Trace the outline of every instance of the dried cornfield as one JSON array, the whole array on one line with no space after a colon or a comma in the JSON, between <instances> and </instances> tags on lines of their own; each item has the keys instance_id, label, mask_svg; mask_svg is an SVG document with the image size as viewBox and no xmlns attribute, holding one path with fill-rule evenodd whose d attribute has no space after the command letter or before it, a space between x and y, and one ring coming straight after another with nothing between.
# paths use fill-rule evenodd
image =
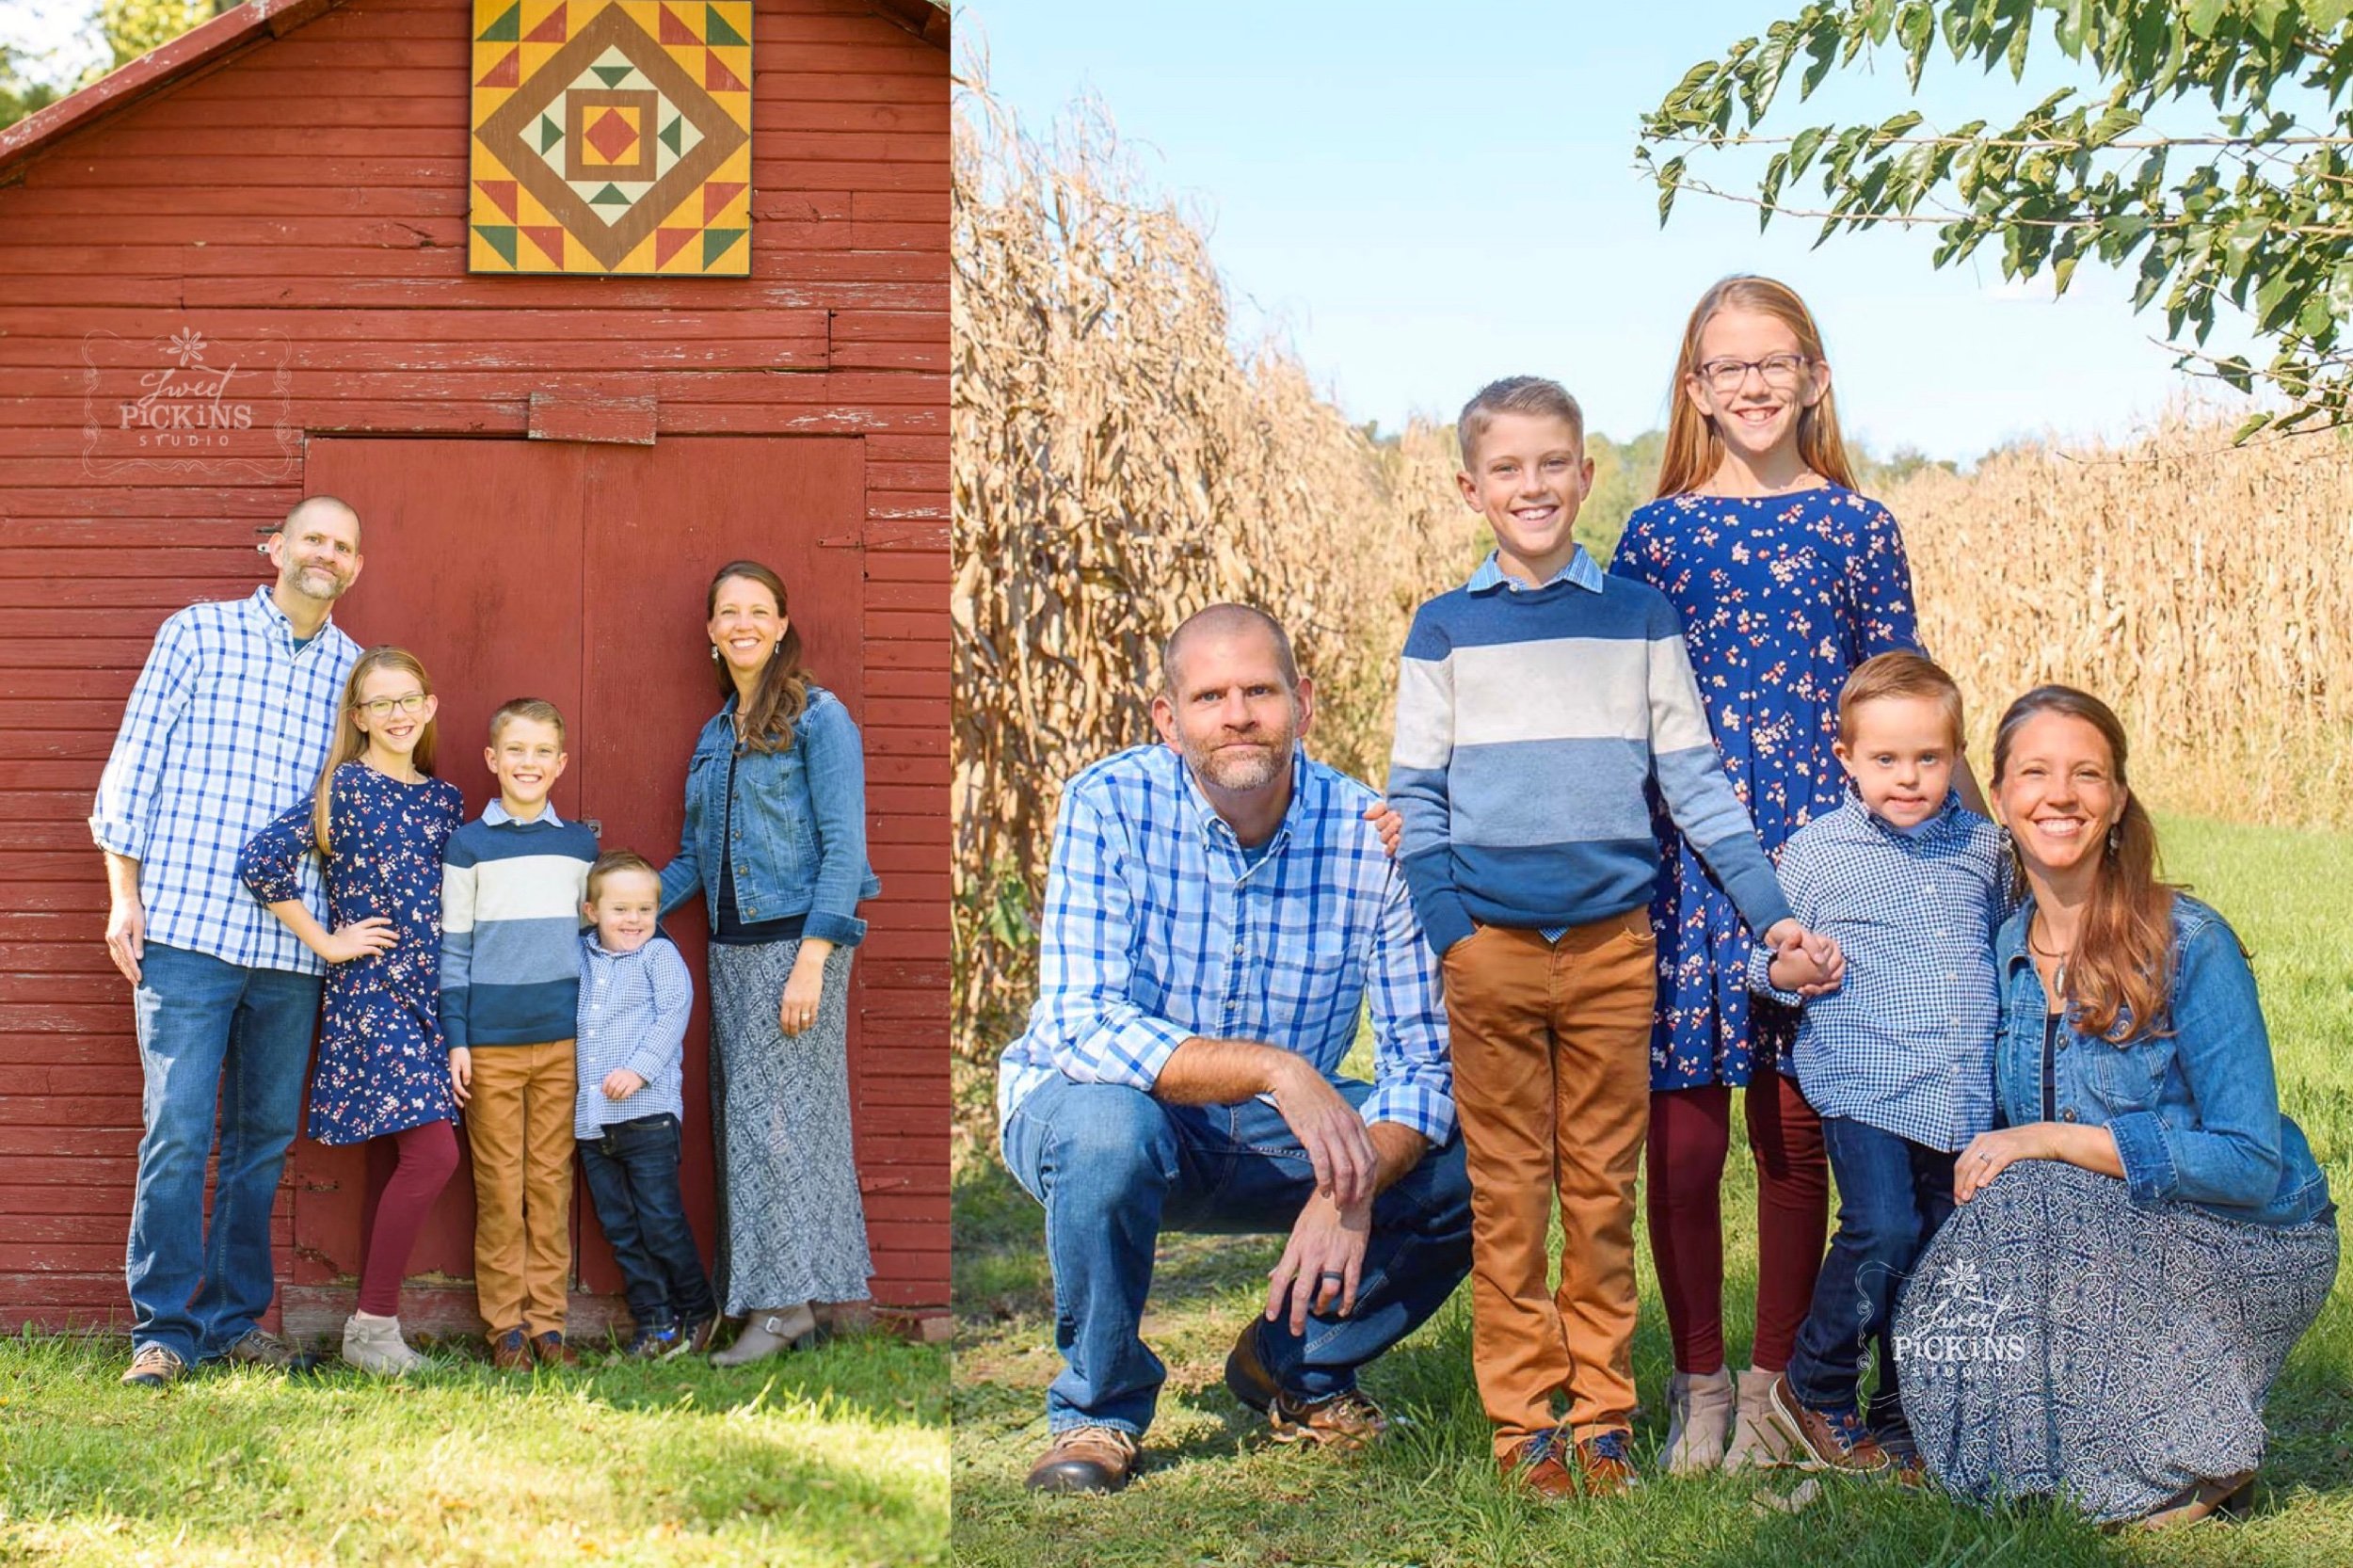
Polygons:
<instances>
[{"instance_id":1,"label":"dried cornfield","mask_svg":"<svg viewBox=\"0 0 2353 1568\"><path fill-rule=\"evenodd\" d=\"M1031 920L1039 903L1061 783L1093 760L1151 736L1148 711L1160 638L1194 609L1225 600L1257 603L1284 620L1319 694L1315 754L1362 777L1385 774L1396 658L1415 602L1463 563L1478 520L1448 490L1451 453L1436 432L1412 431L1398 447L1379 448L1315 392L1298 362L1274 345L1237 352L1225 293L1196 226L1145 191L1101 116L1077 120L1051 149L1022 136L976 87L964 93L956 126L952 212L953 533L958 567L953 591L956 1041L967 1056L989 1051L1018 1025L1034 971Z\"/></svg>"},{"instance_id":2,"label":"dried cornfield","mask_svg":"<svg viewBox=\"0 0 2353 1568\"><path fill-rule=\"evenodd\" d=\"M2353 445L2334 434L2300 437L2233 450L2227 423L2174 417L2140 441L2114 449L2014 449L1989 458L1969 477L1925 469L1888 491L1913 563L1924 642L1959 678L1968 697L1974 760L1988 769L1991 735L2004 705L2031 685L2056 680L2094 692L2116 707L2134 741L2135 785L2159 808L2253 822L2353 827Z\"/></svg>"}]
</instances>

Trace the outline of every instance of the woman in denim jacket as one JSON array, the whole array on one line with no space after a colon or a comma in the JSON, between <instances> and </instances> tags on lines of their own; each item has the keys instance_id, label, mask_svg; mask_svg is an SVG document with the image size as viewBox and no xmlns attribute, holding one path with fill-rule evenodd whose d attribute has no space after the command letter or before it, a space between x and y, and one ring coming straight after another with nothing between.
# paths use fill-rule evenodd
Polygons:
<instances>
[{"instance_id":1,"label":"woman in denim jacket","mask_svg":"<svg viewBox=\"0 0 2353 1568\"><path fill-rule=\"evenodd\" d=\"M1993 801L2010 836L2025 903L1995 940L2002 1019L1993 1060L1998 1127L1972 1142L1956 1161L1957 1211L1921 1261L1897 1317L1897 1357L1921 1452L1949 1489L1979 1497L2062 1492L2095 1520L2166 1524L2196 1518L2245 1496L2264 1448L2263 1400L2291 1348L2314 1319L2336 1275L2338 1245L2328 1185L2297 1125L2281 1113L2255 980L2236 936L2216 911L2156 879L2155 827L2126 784L2126 737L2107 706L2070 687L2043 686L2012 703L1994 741Z\"/></svg>"},{"instance_id":2,"label":"woman in denim jacket","mask_svg":"<svg viewBox=\"0 0 2353 1568\"><path fill-rule=\"evenodd\" d=\"M863 758L857 729L840 701L808 678L777 574L755 561L723 566L709 588L707 632L725 705L702 730L689 766L680 854L661 872L664 914L702 891L711 926L712 1096L721 1154L719 1272L727 1313L749 1315L744 1332L712 1361L734 1366L815 1340L818 1326L809 1303L866 1301L872 1268L852 1145L846 1053L847 991L851 952L866 933L856 905L880 890L866 856Z\"/></svg>"}]
</instances>

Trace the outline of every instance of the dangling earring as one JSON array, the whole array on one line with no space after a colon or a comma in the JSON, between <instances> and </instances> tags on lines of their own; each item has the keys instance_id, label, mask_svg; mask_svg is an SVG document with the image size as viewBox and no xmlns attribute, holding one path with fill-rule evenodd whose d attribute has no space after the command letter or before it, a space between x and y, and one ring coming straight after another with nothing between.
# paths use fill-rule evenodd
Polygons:
<instances>
[{"instance_id":1,"label":"dangling earring","mask_svg":"<svg viewBox=\"0 0 2353 1568\"><path fill-rule=\"evenodd\" d=\"M2121 824L2112 824L2107 831L2105 840L2107 851L2111 856L2119 852L2121 840Z\"/></svg>"},{"instance_id":2,"label":"dangling earring","mask_svg":"<svg viewBox=\"0 0 2353 1568\"><path fill-rule=\"evenodd\" d=\"M711 658L714 664L721 663L722 655L719 648L715 643L711 646Z\"/></svg>"}]
</instances>

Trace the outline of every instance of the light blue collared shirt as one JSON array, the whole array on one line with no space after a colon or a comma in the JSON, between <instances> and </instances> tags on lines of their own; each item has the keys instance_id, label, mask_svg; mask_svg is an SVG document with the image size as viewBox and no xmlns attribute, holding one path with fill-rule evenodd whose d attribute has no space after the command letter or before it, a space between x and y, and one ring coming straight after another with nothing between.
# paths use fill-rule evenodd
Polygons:
<instances>
[{"instance_id":1,"label":"light blue collared shirt","mask_svg":"<svg viewBox=\"0 0 2353 1568\"><path fill-rule=\"evenodd\" d=\"M1505 586L1516 591L1532 591L1565 580L1577 587L1597 593L1604 591L1605 572L1580 544L1574 547L1570 559L1545 584L1533 584L1508 573L1500 567L1497 551L1490 551L1471 575L1465 585L1468 592L1476 594Z\"/></svg>"},{"instance_id":2,"label":"light blue collared shirt","mask_svg":"<svg viewBox=\"0 0 2353 1568\"><path fill-rule=\"evenodd\" d=\"M551 801L543 803L540 814L531 818L519 818L504 808L502 797L493 796L487 805L482 814L482 820L493 826L520 822L544 823L551 826L564 825Z\"/></svg>"}]
</instances>

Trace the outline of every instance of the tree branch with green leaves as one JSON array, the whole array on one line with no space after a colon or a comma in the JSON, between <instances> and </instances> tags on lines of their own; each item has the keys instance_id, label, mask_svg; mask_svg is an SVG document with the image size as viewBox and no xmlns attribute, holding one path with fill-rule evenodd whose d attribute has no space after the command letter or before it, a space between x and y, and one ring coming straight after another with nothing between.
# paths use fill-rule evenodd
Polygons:
<instances>
[{"instance_id":1,"label":"tree branch with green leaves","mask_svg":"<svg viewBox=\"0 0 2353 1568\"><path fill-rule=\"evenodd\" d=\"M1762 226L1777 216L1820 222L1817 241L1882 224L1935 230L1934 266L1952 265L1998 239L2005 279L2047 278L2063 294L2084 257L2135 273L2134 309L2161 305L2179 364L2249 392L2266 387L2285 407L2249 417L2236 436L2353 424L2353 359L2340 336L2353 296L2353 0L1823 0L1696 65L1643 120L1637 156L1657 184L1662 226L1684 191L1755 206ZM1909 108L1877 122L1763 128L1794 72L1801 104L1833 74L1895 58L1913 94L1939 47L1954 60L2025 80L2033 54L2053 49L2096 85L2055 90L2006 127L1979 120L1940 129ZM2273 352L2266 365L2205 351L2222 304L2240 309ZM1770 151L1753 192L1723 188L1690 167L1736 149Z\"/></svg>"}]
</instances>

